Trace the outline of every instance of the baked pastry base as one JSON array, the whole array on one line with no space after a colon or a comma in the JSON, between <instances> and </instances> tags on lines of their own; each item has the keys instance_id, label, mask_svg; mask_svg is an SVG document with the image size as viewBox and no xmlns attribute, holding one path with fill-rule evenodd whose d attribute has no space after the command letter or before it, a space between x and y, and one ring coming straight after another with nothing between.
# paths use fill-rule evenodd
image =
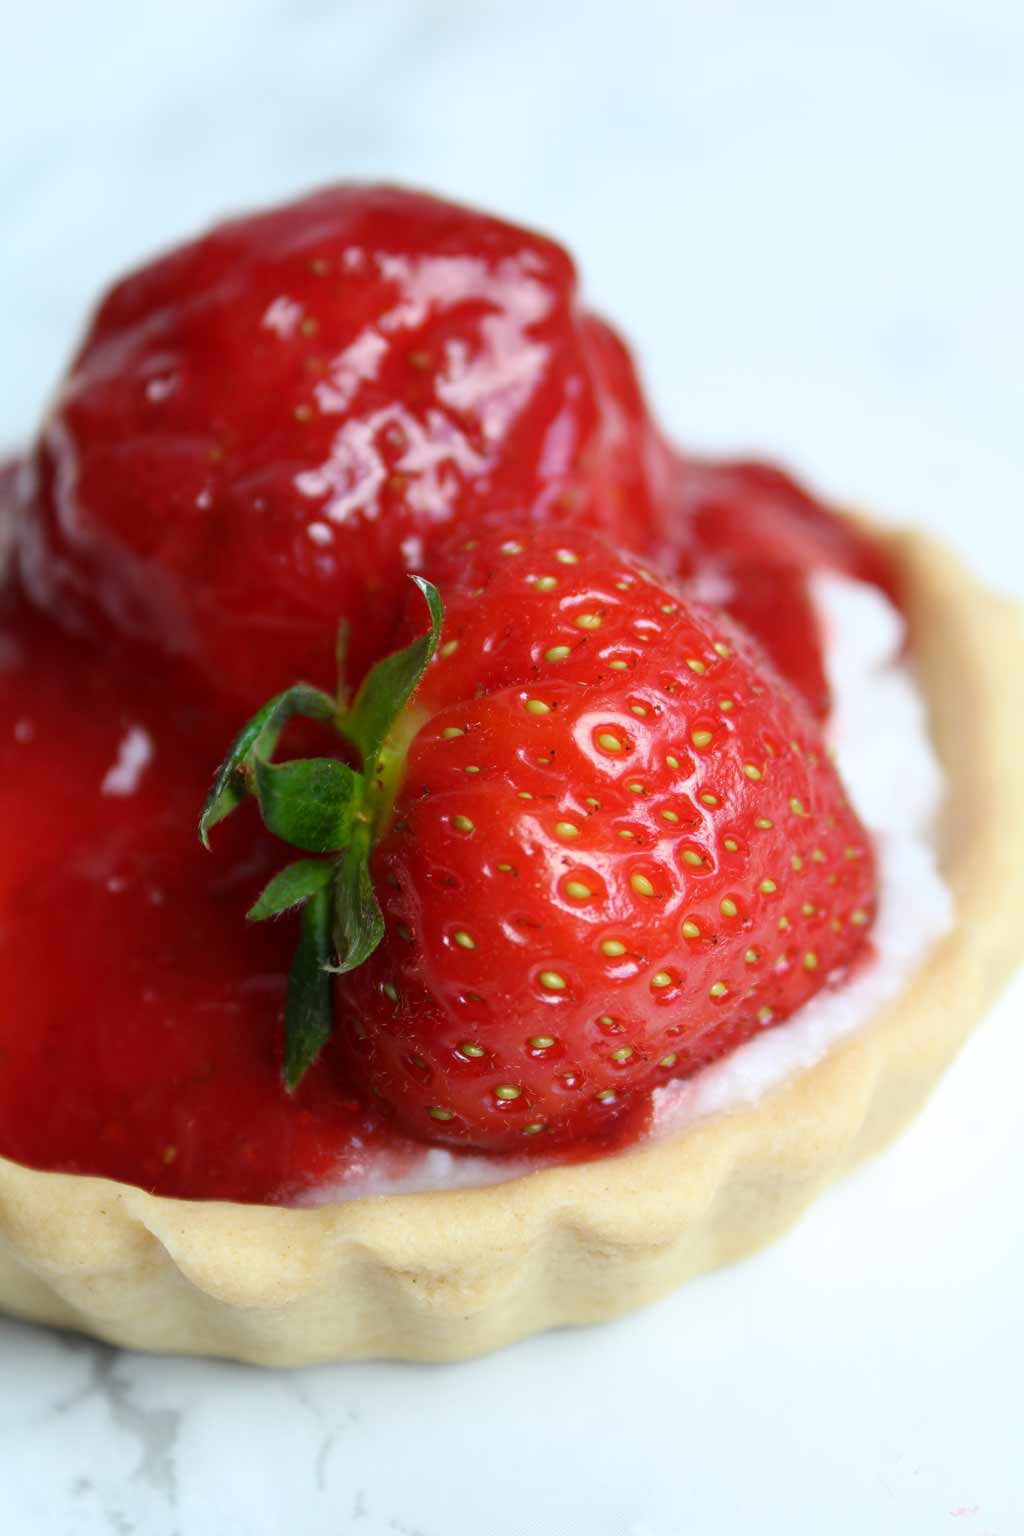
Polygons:
<instances>
[{"instance_id":1,"label":"baked pastry base","mask_svg":"<svg viewBox=\"0 0 1024 1536\"><path fill-rule=\"evenodd\" d=\"M905 577L915 662L954 810L941 830L944 870L955 899L956 927L897 1000L813 1067L751 1105L696 1123L674 1137L594 1162L551 1168L490 1188L364 1198L316 1210L176 1201L108 1180L35 1171L0 1159L0 1310L140 1349L215 1355L280 1367L367 1356L439 1361L477 1355L550 1327L608 1319L652 1301L693 1276L744 1256L784 1231L825 1186L892 1140L916 1112L1024 950L1024 827L1019 796L1024 748L1024 709L1004 680L1024 673L1024 632L1017 607L985 590L948 551L918 532L884 536Z\"/></svg>"}]
</instances>

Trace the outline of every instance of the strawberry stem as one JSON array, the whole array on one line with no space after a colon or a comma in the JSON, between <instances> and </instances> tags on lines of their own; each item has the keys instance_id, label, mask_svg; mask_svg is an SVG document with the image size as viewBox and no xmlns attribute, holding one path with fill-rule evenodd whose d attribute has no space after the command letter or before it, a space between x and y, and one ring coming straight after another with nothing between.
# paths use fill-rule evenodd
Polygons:
<instances>
[{"instance_id":1,"label":"strawberry stem","mask_svg":"<svg viewBox=\"0 0 1024 1536\"><path fill-rule=\"evenodd\" d=\"M334 857L301 860L286 867L270 882L247 915L254 922L301 908L301 932L288 982L285 1007L284 1084L293 1093L333 1031L333 991L330 974L351 971L364 962L383 938L384 926L369 867L374 842L388 820L408 747L421 722L407 707L439 643L444 607L435 586L417 576L412 577L427 602L431 627L402 650L380 660L367 675L349 707L341 669L348 632L341 626L338 640L339 680L337 697L300 683L273 698L242 728L217 772L199 820L199 839L209 849L209 831L250 797L256 799L265 827L283 841L306 852ZM334 757L272 761L279 738L288 721L297 717L328 723L360 754L359 771Z\"/></svg>"}]
</instances>

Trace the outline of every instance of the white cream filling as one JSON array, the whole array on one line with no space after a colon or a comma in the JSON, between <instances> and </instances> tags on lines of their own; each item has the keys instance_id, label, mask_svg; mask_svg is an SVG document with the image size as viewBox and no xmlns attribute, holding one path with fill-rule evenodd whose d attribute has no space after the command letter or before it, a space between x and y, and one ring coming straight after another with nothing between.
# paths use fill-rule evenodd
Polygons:
<instances>
[{"instance_id":1,"label":"white cream filling","mask_svg":"<svg viewBox=\"0 0 1024 1536\"><path fill-rule=\"evenodd\" d=\"M879 912L872 934L874 956L848 980L821 992L783 1024L769 1030L689 1079L654 1090L653 1138L674 1133L697 1120L750 1103L797 1072L806 1070L902 990L934 942L953 923L952 899L938 869L932 831L943 788L942 775L928 735L924 705L902 656L904 622L897 611L876 588L828 572L813 577L812 591L825 631L826 663L834 700L828 735L851 799L875 842L879 881ZM313 1206L370 1194L405 1193L491 1184L517 1176L536 1164L425 1147L421 1153L388 1155L375 1148L362 1160L347 1160L343 1179L323 1182L294 1203Z\"/></svg>"}]
</instances>

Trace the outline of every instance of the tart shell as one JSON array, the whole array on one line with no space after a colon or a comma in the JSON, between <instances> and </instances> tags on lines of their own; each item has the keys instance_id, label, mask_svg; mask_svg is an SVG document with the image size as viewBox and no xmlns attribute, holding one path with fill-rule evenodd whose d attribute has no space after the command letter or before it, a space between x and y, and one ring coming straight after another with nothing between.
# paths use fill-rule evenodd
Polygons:
<instances>
[{"instance_id":1,"label":"tart shell","mask_svg":"<svg viewBox=\"0 0 1024 1536\"><path fill-rule=\"evenodd\" d=\"M955 925L899 997L813 1067L747 1106L693 1124L675 1136L590 1163L553 1167L489 1188L361 1198L315 1210L179 1201L104 1179L37 1171L0 1159L0 1310L137 1349L215 1355L278 1367L364 1357L445 1360L475 1356L550 1327L609 1319L652 1301L700 1273L738 1259L782 1233L829 1183L884 1146L909 1122L1021 956L1024 903L1024 824L1019 807L1024 711L1004 680L1024 672L1024 634L1019 607L990 593L944 548L918 531L882 535L903 574L916 668L953 810L939 829L944 872L955 899Z\"/></svg>"}]
</instances>

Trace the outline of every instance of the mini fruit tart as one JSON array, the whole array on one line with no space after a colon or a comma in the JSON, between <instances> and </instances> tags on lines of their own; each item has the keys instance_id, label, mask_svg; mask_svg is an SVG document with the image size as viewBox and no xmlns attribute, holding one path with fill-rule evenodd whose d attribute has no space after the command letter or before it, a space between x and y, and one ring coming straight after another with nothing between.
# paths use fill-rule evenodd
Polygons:
<instances>
[{"instance_id":1,"label":"mini fruit tart","mask_svg":"<svg viewBox=\"0 0 1024 1536\"><path fill-rule=\"evenodd\" d=\"M778 469L680 455L652 421L626 348L578 302L572 261L553 242L473 211L403 190L346 186L222 226L121 281L102 302L30 454L0 471L0 982L0 1308L127 1345L288 1365L356 1357L463 1358L556 1325L614 1317L775 1237L833 1179L888 1142L910 1119L1020 956L1024 856L1019 790L1024 714L1004 682L1024 661L1020 616L924 534L883 532L827 508Z\"/></svg>"}]
</instances>

